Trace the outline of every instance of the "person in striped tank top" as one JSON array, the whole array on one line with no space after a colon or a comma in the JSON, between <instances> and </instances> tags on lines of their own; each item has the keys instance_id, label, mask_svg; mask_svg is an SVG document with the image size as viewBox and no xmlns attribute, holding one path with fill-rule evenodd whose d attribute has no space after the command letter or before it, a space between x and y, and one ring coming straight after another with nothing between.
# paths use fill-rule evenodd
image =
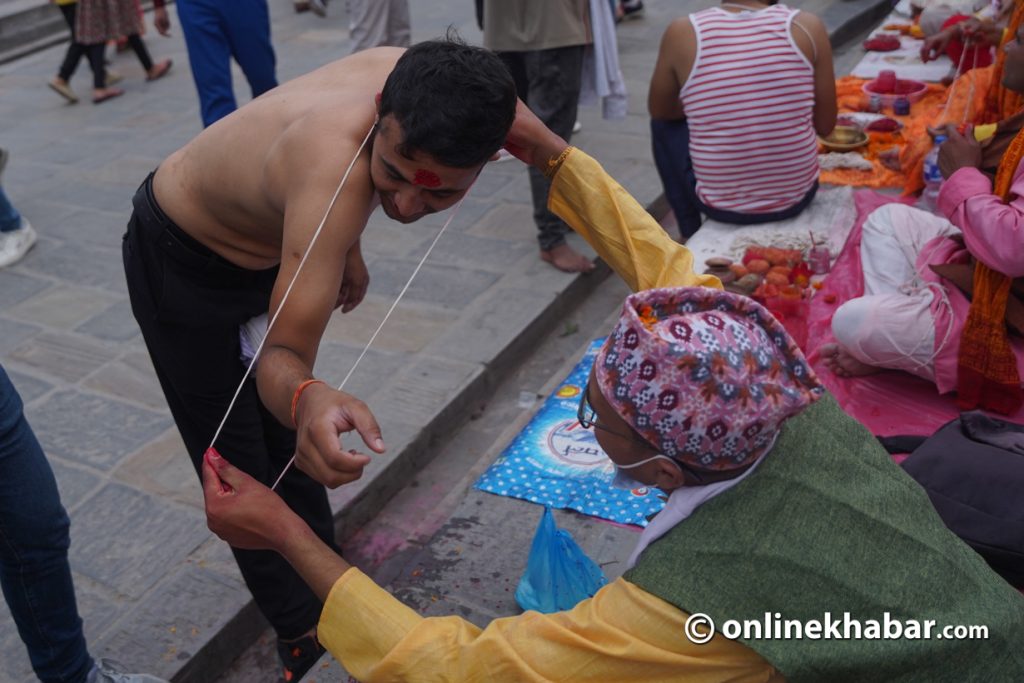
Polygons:
<instances>
[{"instance_id":1,"label":"person in striped tank top","mask_svg":"<svg viewBox=\"0 0 1024 683\"><path fill-rule=\"evenodd\" d=\"M819 17L781 5L750 0L732 0L672 22L664 33L649 92L649 108L655 161L684 238L698 230L702 214L721 222L747 225L787 219L798 214L812 201L818 185L817 135L826 136L835 125L837 109L832 55L828 34Z\"/></svg>"}]
</instances>

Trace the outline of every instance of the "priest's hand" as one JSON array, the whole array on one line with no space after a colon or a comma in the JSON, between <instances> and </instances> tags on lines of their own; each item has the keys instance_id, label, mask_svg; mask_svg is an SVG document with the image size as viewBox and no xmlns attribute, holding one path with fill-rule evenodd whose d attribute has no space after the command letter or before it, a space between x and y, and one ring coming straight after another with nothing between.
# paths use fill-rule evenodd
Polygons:
<instances>
[{"instance_id":1,"label":"priest's hand","mask_svg":"<svg viewBox=\"0 0 1024 683\"><path fill-rule=\"evenodd\" d=\"M940 147L938 158L938 164L943 178L947 179L960 168L980 168L982 163L982 151L980 143L975 139L973 129L969 128L962 135L955 125L947 124L945 132L947 139Z\"/></svg>"}]
</instances>

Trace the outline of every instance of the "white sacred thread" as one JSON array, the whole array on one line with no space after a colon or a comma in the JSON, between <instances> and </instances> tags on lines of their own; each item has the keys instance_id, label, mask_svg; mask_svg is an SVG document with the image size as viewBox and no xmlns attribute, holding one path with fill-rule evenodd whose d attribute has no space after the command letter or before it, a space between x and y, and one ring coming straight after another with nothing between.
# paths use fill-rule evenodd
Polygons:
<instances>
[{"instance_id":1,"label":"white sacred thread","mask_svg":"<svg viewBox=\"0 0 1024 683\"><path fill-rule=\"evenodd\" d=\"M345 172L330 202L320 223L310 241L283 296L274 314L268 324L267 330L259 344L238 386L212 439L208 449L213 448L238 398L243 387L258 359L269 333L283 308L303 267L329 216L355 164L376 127L376 122L369 130Z\"/></svg>"},{"instance_id":2,"label":"white sacred thread","mask_svg":"<svg viewBox=\"0 0 1024 683\"><path fill-rule=\"evenodd\" d=\"M455 216L456 216L464 198L462 198L454 208L451 214L439 231L419 262L406 283L379 324L375 331L336 390L341 391L394 311L421 268ZM296 459L296 454L291 457L270 490L275 490Z\"/></svg>"}]
</instances>

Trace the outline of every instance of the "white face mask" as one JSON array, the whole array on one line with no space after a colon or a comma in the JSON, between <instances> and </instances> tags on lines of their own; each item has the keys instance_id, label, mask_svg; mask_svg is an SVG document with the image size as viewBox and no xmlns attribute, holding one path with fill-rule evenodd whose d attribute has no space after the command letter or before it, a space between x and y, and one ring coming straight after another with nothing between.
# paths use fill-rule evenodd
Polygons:
<instances>
[{"instance_id":1,"label":"white face mask","mask_svg":"<svg viewBox=\"0 0 1024 683\"><path fill-rule=\"evenodd\" d=\"M650 488L652 485L645 484L633 478L625 470L633 469L658 459L664 459L674 463L678 469L679 465L673 458L659 454L630 465L615 465L615 474L611 485L615 488L630 490L641 488Z\"/></svg>"}]
</instances>

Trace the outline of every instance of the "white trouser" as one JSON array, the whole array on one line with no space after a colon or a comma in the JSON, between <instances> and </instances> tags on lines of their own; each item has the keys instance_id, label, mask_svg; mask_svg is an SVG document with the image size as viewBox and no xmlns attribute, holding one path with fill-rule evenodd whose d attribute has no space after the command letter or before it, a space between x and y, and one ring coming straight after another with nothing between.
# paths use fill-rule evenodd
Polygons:
<instances>
[{"instance_id":1,"label":"white trouser","mask_svg":"<svg viewBox=\"0 0 1024 683\"><path fill-rule=\"evenodd\" d=\"M861 259L864 276L865 295L849 301L837 308L832 321L832 329L838 343L860 362L875 366L906 371L934 382L935 321L930 308L938 287L930 287L919 278L916 269L917 259L926 244L937 237L959 234L959 230L946 219L901 204L889 204L874 210L864 222L861 244Z\"/></svg>"},{"instance_id":2,"label":"white trouser","mask_svg":"<svg viewBox=\"0 0 1024 683\"><path fill-rule=\"evenodd\" d=\"M370 48L382 46L409 47L411 43L410 16L408 0L347 0L353 53Z\"/></svg>"}]
</instances>

